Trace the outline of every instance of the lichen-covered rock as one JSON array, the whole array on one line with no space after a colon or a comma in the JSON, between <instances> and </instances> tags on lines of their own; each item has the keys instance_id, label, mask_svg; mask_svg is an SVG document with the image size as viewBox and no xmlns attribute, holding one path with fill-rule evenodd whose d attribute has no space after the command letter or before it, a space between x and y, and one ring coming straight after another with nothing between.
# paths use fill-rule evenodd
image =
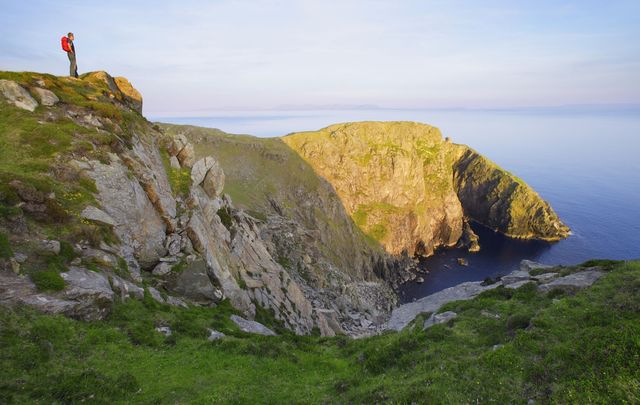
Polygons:
<instances>
[{"instance_id":1,"label":"lichen-covered rock","mask_svg":"<svg viewBox=\"0 0 640 405\"><path fill-rule=\"evenodd\" d=\"M141 94L131 85L127 78L121 77L116 77L113 79L118 88L122 93L126 101L131 107L133 109L142 115L143 101Z\"/></svg>"},{"instance_id":2,"label":"lichen-covered rock","mask_svg":"<svg viewBox=\"0 0 640 405\"><path fill-rule=\"evenodd\" d=\"M188 142L185 146L176 156L181 166L189 168L192 167L195 162L195 152L192 144Z\"/></svg>"},{"instance_id":3,"label":"lichen-covered rock","mask_svg":"<svg viewBox=\"0 0 640 405\"><path fill-rule=\"evenodd\" d=\"M8 102L20 108L33 112L38 107L38 102L31 96L27 90L14 81L1 79L0 82L0 91L6 100Z\"/></svg>"}]
</instances>

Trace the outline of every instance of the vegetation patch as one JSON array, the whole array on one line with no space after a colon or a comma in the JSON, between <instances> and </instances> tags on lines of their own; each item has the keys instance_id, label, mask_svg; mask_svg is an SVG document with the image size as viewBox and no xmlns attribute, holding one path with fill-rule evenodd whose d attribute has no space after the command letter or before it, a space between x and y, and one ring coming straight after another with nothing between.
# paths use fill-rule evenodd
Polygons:
<instances>
[{"instance_id":1,"label":"vegetation patch","mask_svg":"<svg viewBox=\"0 0 640 405\"><path fill-rule=\"evenodd\" d=\"M410 403L417 400L426 403L526 403L531 399L539 403L633 403L640 395L640 370L638 366L640 326L640 261L620 263L591 287L573 295L552 297L527 286L514 291L497 287L469 301L451 302L440 310L454 310L458 315L452 325L438 324L422 332L421 320L401 332L354 340L344 337L297 336L279 326L271 312L259 308L255 318L280 334L272 338L242 333L228 317L236 311L225 300L215 308L173 308L151 300L119 302L105 321L84 323L57 316L37 314L29 310L0 308L0 400L4 403L54 403L79 401L94 393L95 402L186 403ZM208 328L226 333L226 338L208 343ZM174 333L169 339L154 330L159 326L169 326ZM114 386L105 388L97 379Z\"/></svg>"},{"instance_id":2,"label":"vegetation patch","mask_svg":"<svg viewBox=\"0 0 640 405\"><path fill-rule=\"evenodd\" d=\"M50 269L35 272L31 274L31 278L38 290L43 291L59 291L64 289L66 284L64 280L56 269L48 268Z\"/></svg>"},{"instance_id":3,"label":"vegetation patch","mask_svg":"<svg viewBox=\"0 0 640 405\"><path fill-rule=\"evenodd\" d=\"M217 213L222 223L227 229L227 230L231 230L233 223L233 219L229 212L229 210L225 207L218 209Z\"/></svg>"},{"instance_id":4,"label":"vegetation patch","mask_svg":"<svg viewBox=\"0 0 640 405\"><path fill-rule=\"evenodd\" d=\"M0 232L0 258L8 259L9 258L13 256L13 251L12 251L8 237L4 233Z\"/></svg>"}]
</instances>

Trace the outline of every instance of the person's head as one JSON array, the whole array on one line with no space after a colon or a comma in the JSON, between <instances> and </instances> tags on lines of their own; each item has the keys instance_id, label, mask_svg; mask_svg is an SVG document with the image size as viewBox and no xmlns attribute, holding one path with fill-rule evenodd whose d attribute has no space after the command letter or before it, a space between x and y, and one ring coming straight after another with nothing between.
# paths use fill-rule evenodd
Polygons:
<instances>
[{"instance_id":1,"label":"person's head","mask_svg":"<svg viewBox=\"0 0 640 405\"><path fill-rule=\"evenodd\" d=\"M69 32L67 36L70 40L74 40L74 34L71 32Z\"/></svg>"}]
</instances>

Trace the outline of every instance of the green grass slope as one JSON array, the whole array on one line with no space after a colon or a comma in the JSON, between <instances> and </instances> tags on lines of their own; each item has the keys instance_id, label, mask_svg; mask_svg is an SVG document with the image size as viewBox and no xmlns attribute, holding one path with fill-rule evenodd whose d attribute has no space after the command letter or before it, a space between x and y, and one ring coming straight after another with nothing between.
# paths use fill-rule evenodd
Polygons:
<instances>
[{"instance_id":1,"label":"green grass slope","mask_svg":"<svg viewBox=\"0 0 640 405\"><path fill-rule=\"evenodd\" d=\"M239 332L228 320L231 307L179 309L161 306L150 300L121 304L106 321L83 323L60 317L40 315L24 310L0 309L0 403L8 403L220 403L426 403L433 404L472 403L526 403L531 399L539 403L637 403L640 391L640 261L587 263L603 266L609 273L590 288L569 296L556 291L543 294L526 285L517 290L498 288L469 301L449 303L443 310L455 310L459 316L447 324L437 325L424 332L418 327L361 340L294 336L282 331L279 337L255 337ZM209 326L225 332L228 337L211 343L206 339ZM170 326L175 333L167 339L153 330L160 325ZM273 321L261 313L258 320L274 326ZM564 274L576 270L565 267Z\"/></svg>"}]
</instances>

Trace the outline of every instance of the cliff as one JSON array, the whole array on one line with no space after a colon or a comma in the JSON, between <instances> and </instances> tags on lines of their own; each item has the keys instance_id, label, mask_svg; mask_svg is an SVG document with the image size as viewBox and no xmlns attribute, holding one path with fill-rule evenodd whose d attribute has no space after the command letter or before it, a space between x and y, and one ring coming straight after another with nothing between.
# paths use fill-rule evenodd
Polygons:
<instances>
[{"instance_id":1,"label":"cliff","mask_svg":"<svg viewBox=\"0 0 640 405\"><path fill-rule=\"evenodd\" d=\"M439 246L452 246L460 241L467 220L473 220L513 237L558 240L568 235L568 230L548 204L526 184L464 145L453 144L443 139L438 129L427 125L410 122L363 122L333 125L319 131L291 134L281 139L298 153L323 177L331 183L354 222L369 236L382 244L388 252L429 255Z\"/></svg>"},{"instance_id":2,"label":"cliff","mask_svg":"<svg viewBox=\"0 0 640 405\"><path fill-rule=\"evenodd\" d=\"M308 334L315 330L324 335L369 333L382 322L396 301L393 293L381 276L398 273L402 263L368 242L359 229L352 224L331 187L282 143L257 145L254 156L284 167L281 174L293 168L307 171L306 181L296 188L286 175L270 182L260 178L250 179L251 167L246 161L241 175L225 163L224 156L203 144L195 144L182 135L172 136L142 117L142 98L125 78L113 78L103 71L83 75L80 80L33 73L4 73L0 73L0 180L0 241L6 248L0 260L0 302L6 305L29 305L46 312L90 320L106 318L119 301L149 299L161 304L177 307L231 305L248 319L269 314L295 333ZM238 207L225 191L239 198Z\"/></svg>"},{"instance_id":3,"label":"cliff","mask_svg":"<svg viewBox=\"0 0 640 405\"><path fill-rule=\"evenodd\" d=\"M369 123L341 124L318 131L270 139L225 134L217 130L149 123L142 115L143 98L127 80L99 72L83 75L80 80L40 74L0 72L0 247L4 247L0 262L0 302L7 305L28 305L49 313L60 313L84 320L105 319L119 301L148 299L173 307L216 306L228 302L247 319L269 314L295 333L368 335L380 330L397 299L391 288L406 279L413 254L430 254L436 247L456 244L467 229L466 220L475 220L512 236L556 239L568 232L548 205L526 185L466 147L445 142L437 129L417 123Z\"/></svg>"}]
</instances>

